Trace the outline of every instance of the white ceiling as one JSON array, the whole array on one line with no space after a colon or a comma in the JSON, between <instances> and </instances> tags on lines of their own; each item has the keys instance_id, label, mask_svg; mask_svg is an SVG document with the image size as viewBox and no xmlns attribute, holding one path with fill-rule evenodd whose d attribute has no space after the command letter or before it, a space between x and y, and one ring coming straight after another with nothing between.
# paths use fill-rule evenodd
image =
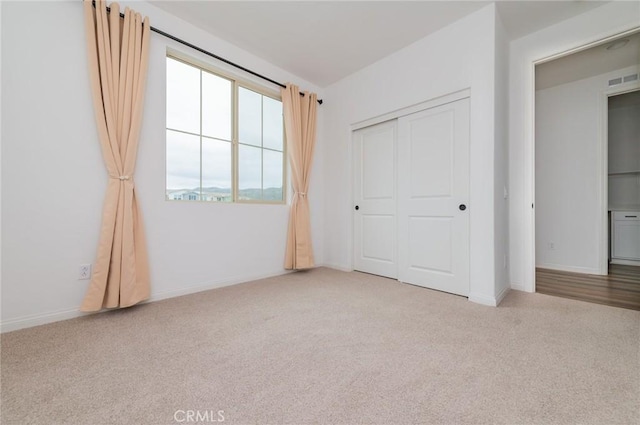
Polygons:
<instances>
[{"instance_id":1,"label":"white ceiling","mask_svg":"<svg viewBox=\"0 0 640 425\"><path fill-rule=\"evenodd\" d=\"M151 1L154 5L282 68L319 86L324 87L349 75L485 6L488 1L210 1L164 1ZM606 3L601 1L499 1L499 10L507 32L514 39Z\"/></svg>"},{"instance_id":2,"label":"white ceiling","mask_svg":"<svg viewBox=\"0 0 640 425\"><path fill-rule=\"evenodd\" d=\"M572 17L585 12L591 9L601 6L609 1L576 0L572 1L542 0L531 1L509 0L504 1L497 1L498 9L506 30L512 39L516 39Z\"/></svg>"},{"instance_id":3,"label":"white ceiling","mask_svg":"<svg viewBox=\"0 0 640 425\"><path fill-rule=\"evenodd\" d=\"M640 32L633 35L619 38L630 41L624 47L614 50L605 49L614 42L612 41L566 56L536 66L536 90L539 90L618 70L624 68L640 64Z\"/></svg>"}]
</instances>

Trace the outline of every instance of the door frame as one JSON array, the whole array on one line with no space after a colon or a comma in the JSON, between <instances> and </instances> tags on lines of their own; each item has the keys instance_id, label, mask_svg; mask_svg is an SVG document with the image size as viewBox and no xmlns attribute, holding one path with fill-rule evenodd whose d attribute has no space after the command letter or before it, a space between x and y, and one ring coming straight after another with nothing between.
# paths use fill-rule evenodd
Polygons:
<instances>
[{"instance_id":1,"label":"door frame","mask_svg":"<svg viewBox=\"0 0 640 425\"><path fill-rule=\"evenodd\" d=\"M522 285L514 285L511 275L511 287L529 292L535 292L536 262L535 251L536 247L535 228L536 217L535 206L535 141L536 137L535 130L536 117L535 112L536 91L535 80L535 67L540 64L585 50L612 41L621 37L632 35L640 31L640 26L635 26L622 31L617 31L613 34L583 43L573 48L540 57L529 62L528 107L528 118L525 122L524 153L524 164L529 167L524 173L524 181L523 206L524 214L522 224L524 228L522 245L524 249L522 253L523 279ZM608 243L608 230L603 228L607 218L606 211L608 204L599 210L604 211L604 218L601 212L601 225L599 231L600 244L598 248L601 259L607 255L608 245L602 254L603 246ZM599 192L600 204L605 203L608 189L606 184L601 184ZM602 159L601 153L600 164L609 158ZM601 123L601 136L603 126ZM603 172L608 172L606 167Z\"/></svg>"},{"instance_id":2,"label":"door frame","mask_svg":"<svg viewBox=\"0 0 640 425\"><path fill-rule=\"evenodd\" d=\"M355 182L355 156L354 152L355 136L355 131L368 127L405 116L417 112L450 103L467 98L471 97L471 90L467 88L422 102L417 104L402 108L374 117L351 124L350 129L350 138L349 151L351 166L351 185L350 202L351 218L348 231L351 236L349 240L351 245L349 248L350 258L350 267L351 271L355 270L355 222L356 216L353 208L355 200L355 188L353 182Z\"/></svg>"}]
</instances>

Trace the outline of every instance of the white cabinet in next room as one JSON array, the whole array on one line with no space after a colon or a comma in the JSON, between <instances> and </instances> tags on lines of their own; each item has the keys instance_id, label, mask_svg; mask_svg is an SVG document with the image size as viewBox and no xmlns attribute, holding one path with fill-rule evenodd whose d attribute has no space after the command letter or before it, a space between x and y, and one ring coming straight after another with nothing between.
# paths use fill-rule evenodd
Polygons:
<instances>
[{"instance_id":1,"label":"white cabinet in next room","mask_svg":"<svg viewBox=\"0 0 640 425\"><path fill-rule=\"evenodd\" d=\"M611 218L611 255L612 263L631 264L635 264L640 265L640 211L612 211Z\"/></svg>"}]
</instances>

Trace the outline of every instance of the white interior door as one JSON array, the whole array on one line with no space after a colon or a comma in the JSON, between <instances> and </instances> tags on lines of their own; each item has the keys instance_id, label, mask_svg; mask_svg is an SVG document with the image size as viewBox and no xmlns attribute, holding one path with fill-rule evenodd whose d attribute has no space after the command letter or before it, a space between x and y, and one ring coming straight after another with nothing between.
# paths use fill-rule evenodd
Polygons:
<instances>
[{"instance_id":1,"label":"white interior door","mask_svg":"<svg viewBox=\"0 0 640 425\"><path fill-rule=\"evenodd\" d=\"M469 289L469 99L454 102L402 117L398 119L398 178L398 277L400 281L466 296Z\"/></svg>"},{"instance_id":2,"label":"white interior door","mask_svg":"<svg viewBox=\"0 0 640 425\"><path fill-rule=\"evenodd\" d=\"M358 130L354 134L354 264L356 270L397 279L397 232L396 211L397 207L396 184L396 130L397 124L395 120Z\"/></svg>"}]
</instances>

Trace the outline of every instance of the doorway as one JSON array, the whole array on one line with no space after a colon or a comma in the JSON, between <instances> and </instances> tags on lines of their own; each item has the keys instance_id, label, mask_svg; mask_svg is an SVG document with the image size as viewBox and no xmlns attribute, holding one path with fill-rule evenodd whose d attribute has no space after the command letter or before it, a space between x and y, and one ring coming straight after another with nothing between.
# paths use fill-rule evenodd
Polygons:
<instances>
[{"instance_id":1,"label":"doorway","mask_svg":"<svg viewBox=\"0 0 640 425\"><path fill-rule=\"evenodd\" d=\"M640 136L640 127L636 124L640 109L631 110L639 89L640 33L636 33L548 62L536 65L535 121L535 280L537 292L606 303L607 293L614 299L617 291L623 291L621 296L637 303L640 309L640 268L608 267L611 262L633 267L634 262L625 262L637 251L640 266L640 231L634 234L633 215L640 207ZM624 114L612 118L610 105L625 105L616 109ZM626 258L621 262L611 257L624 248ZM599 292L598 286L603 291L595 301L584 294ZM614 232L616 227L625 226L616 240ZM620 131L615 126L623 122L627 126ZM635 282L632 276L637 272L639 280Z\"/></svg>"}]
</instances>

